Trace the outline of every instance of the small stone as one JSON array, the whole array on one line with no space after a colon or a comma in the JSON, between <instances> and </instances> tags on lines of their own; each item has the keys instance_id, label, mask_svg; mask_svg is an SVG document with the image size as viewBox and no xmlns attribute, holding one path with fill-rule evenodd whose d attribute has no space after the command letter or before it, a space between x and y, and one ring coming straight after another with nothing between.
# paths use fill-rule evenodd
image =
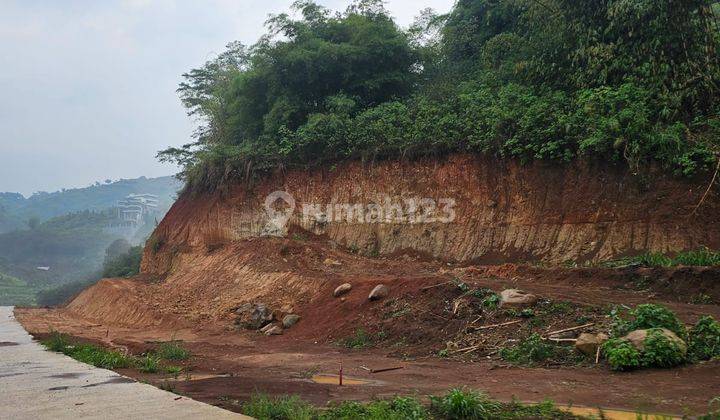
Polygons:
<instances>
[{"instance_id":1,"label":"small stone","mask_svg":"<svg viewBox=\"0 0 720 420\"><path fill-rule=\"evenodd\" d=\"M324 260L324 265L329 266L341 266L342 264L341 262L333 259L328 258Z\"/></svg>"},{"instance_id":2,"label":"small stone","mask_svg":"<svg viewBox=\"0 0 720 420\"><path fill-rule=\"evenodd\" d=\"M273 312L264 304L244 304L235 311L238 316L236 320L236 324L247 329L254 329L256 330L261 328L272 322L274 318Z\"/></svg>"},{"instance_id":3,"label":"small stone","mask_svg":"<svg viewBox=\"0 0 720 420\"><path fill-rule=\"evenodd\" d=\"M273 326L270 328L263 332L267 336L277 335L281 335L283 334L283 330L282 327L278 326Z\"/></svg>"},{"instance_id":4,"label":"small stone","mask_svg":"<svg viewBox=\"0 0 720 420\"><path fill-rule=\"evenodd\" d=\"M500 295L501 299L501 307L514 307L518 308L534 306L538 301L538 297L532 294L516 289L509 289L502 291Z\"/></svg>"},{"instance_id":5,"label":"small stone","mask_svg":"<svg viewBox=\"0 0 720 420\"><path fill-rule=\"evenodd\" d=\"M601 333L598 334L582 333L578 338L575 344L576 349L582 353L588 356L595 356L597 352L598 347L600 346L609 339L608 335Z\"/></svg>"},{"instance_id":6,"label":"small stone","mask_svg":"<svg viewBox=\"0 0 720 420\"><path fill-rule=\"evenodd\" d=\"M351 291L352 287L353 286L349 283L345 283L337 287L334 291L334 296L337 297L344 295Z\"/></svg>"},{"instance_id":7,"label":"small stone","mask_svg":"<svg viewBox=\"0 0 720 420\"><path fill-rule=\"evenodd\" d=\"M282 323L284 328L289 328L296 324L300 319L301 318L299 315L293 314L289 314L284 317Z\"/></svg>"},{"instance_id":8,"label":"small stone","mask_svg":"<svg viewBox=\"0 0 720 420\"><path fill-rule=\"evenodd\" d=\"M369 301L374 301L382 299L388 296L389 292L389 290L387 286L381 284L381 285L376 286L370 293L368 297Z\"/></svg>"},{"instance_id":9,"label":"small stone","mask_svg":"<svg viewBox=\"0 0 720 420\"><path fill-rule=\"evenodd\" d=\"M274 325L272 324L268 324L259 330L261 333L265 333L270 329L274 327Z\"/></svg>"}]
</instances>

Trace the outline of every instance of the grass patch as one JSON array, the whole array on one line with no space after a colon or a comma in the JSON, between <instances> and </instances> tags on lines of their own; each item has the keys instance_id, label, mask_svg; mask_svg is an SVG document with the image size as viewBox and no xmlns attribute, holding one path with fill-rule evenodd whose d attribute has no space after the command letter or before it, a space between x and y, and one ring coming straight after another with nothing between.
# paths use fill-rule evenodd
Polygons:
<instances>
[{"instance_id":1,"label":"grass patch","mask_svg":"<svg viewBox=\"0 0 720 420\"><path fill-rule=\"evenodd\" d=\"M137 360L137 367L141 372L146 373L156 373L161 370L160 357L154 354L147 354L144 356Z\"/></svg>"},{"instance_id":2,"label":"grass patch","mask_svg":"<svg viewBox=\"0 0 720 420\"><path fill-rule=\"evenodd\" d=\"M720 265L720 252L714 251L704 247L697 250L683 252L679 253L672 257L665 254L657 253L648 253L633 257L625 258L606 264L611 267L621 267L633 265L638 265L648 267L659 267L688 266L716 266Z\"/></svg>"},{"instance_id":3,"label":"grass patch","mask_svg":"<svg viewBox=\"0 0 720 420\"><path fill-rule=\"evenodd\" d=\"M505 403L494 400L482 393L461 389L453 389L443 396L430 396L430 405L424 405L419 399L412 397L397 397L390 399L373 401L368 403L346 402L331 405L325 408L317 408L295 396L270 397L263 395L255 395L242 408L243 413L261 420L334 420L338 419L351 420L422 420L438 419L458 420L503 419L574 419L581 418L561 410L549 401L534 405L527 405L516 402Z\"/></svg>"},{"instance_id":4,"label":"grass patch","mask_svg":"<svg viewBox=\"0 0 720 420\"><path fill-rule=\"evenodd\" d=\"M191 355L190 351L184 348L179 341L171 341L162 343L157 347L156 353L159 357L165 360L177 361L181 361L189 359Z\"/></svg>"},{"instance_id":5,"label":"grass patch","mask_svg":"<svg viewBox=\"0 0 720 420\"><path fill-rule=\"evenodd\" d=\"M543 340L536 332L514 346L501 349L499 354L502 359L515 365L528 366L533 366L551 361L565 362L569 361L575 363L580 362L581 358L571 347L561 346Z\"/></svg>"},{"instance_id":6,"label":"grass patch","mask_svg":"<svg viewBox=\"0 0 720 420\"><path fill-rule=\"evenodd\" d=\"M49 350L62 353L81 362L105 369L114 369L125 368L133 366L134 360L132 356L128 356L113 350L107 350L98 346L90 344L82 344L72 343L68 336L54 331L49 338L41 342Z\"/></svg>"},{"instance_id":7,"label":"grass patch","mask_svg":"<svg viewBox=\"0 0 720 420\"><path fill-rule=\"evenodd\" d=\"M339 341L339 344L346 348L355 349L360 349L372 346L374 344L374 340L372 336L363 329L357 329L354 335L345 338Z\"/></svg>"}]
</instances>

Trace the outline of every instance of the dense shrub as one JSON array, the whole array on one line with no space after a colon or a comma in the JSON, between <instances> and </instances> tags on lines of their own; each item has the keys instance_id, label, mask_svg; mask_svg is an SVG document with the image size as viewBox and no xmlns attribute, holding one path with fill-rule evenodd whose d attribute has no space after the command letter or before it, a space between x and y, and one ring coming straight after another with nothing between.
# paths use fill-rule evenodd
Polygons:
<instances>
[{"instance_id":1,"label":"dense shrub","mask_svg":"<svg viewBox=\"0 0 720 420\"><path fill-rule=\"evenodd\" d=\"M701 318L693 328L689 331L689 347L688 352L690 357L695 360L707 360L720 357L720 324L710 316L706 316Z\"/></svg>"},{"instance_id":2,"label":"dense shrub","mask_svg":"<svg viewBox=\"0 0 720 420\"><path fill-rule=\"evenodd\" d=\"M666 368L675 366L684 363L686 359L686 354L685 349L681 349L680 345L663 334L661 329L650 329L644 343L644 347L641 353L641 366L646 367L657 367Z\"/></svg>"},{"instance_id":3,"label":"dense shrub","mask_svg":"<svg viewBox=\"0 0 720 420\"><path fill-rule=\"evenodd\" d=\"M687 338L687 332L684 325L673 312L661 305L651 304L638 305L635 309L629 311L630 320L626 320L614 314L613 334L617 336L621 336L635 330L658 328L665 328L673 332L683 339Z\"/></svg>"},{"instance_id":4,"label":"dense shrub","mask_svg":"<svg viewBox=\"0 0 720 420\"><path fill-rule=\"evenodd\" d=\"M537 334L533 334L515 346L507 348L503 348L500 352L500 356L504 359L513 363L523 365L531 365L545 361L555 356L557 350L556 346L545 341Z\"/></svg>"},{"instance_id":5,"label":"dense shrub","mask_svg":"<svg viewBox=\"0 0 720 420\"><path fill-rule=\"evenodd\" d=\"M612 369L621 371L634 369L641 366L640 352L629 342L625 340L615 338L604 343L602 349L603 354L606 356L608 363Z\"/></svg>"},{"instance_id":6,"label":"dense shrub","mask_svg":"<svg viewBox=\"0 0 720 420\"><path fill-rule=\"evenodd\" d=\"M178 162L190 187L213 188L223 182L285 167L307 167L356 158L371 160L388 157L439 156L457 152L485 153L525 161L536 159L566 161L580 157L607 162L626 162L635 173L656 162L675 174L690 175L712 167L720 154L718 29L715 14L706 0L601 2L590 0L505 1L461 0L447 17L427 15L407 31L398 28L379 0L354 1L344 13L334 14L309 0L294 3L299 19L283 14L270 18L267 35L251 48L232 42L227 50L201 68L188 71L178 91L190 114L202 121L194 143L160 152L160 159Z\"/></svg>"}]
</instances>

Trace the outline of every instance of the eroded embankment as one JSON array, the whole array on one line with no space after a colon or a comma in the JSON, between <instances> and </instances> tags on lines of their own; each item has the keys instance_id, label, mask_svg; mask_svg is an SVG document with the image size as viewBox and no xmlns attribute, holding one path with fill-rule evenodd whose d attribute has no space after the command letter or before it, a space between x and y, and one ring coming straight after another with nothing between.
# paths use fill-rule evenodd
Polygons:
<instances>
[{"instance_id":1,"label":"eroded embankment","mask_svg":"<svg viewBox=\"0 0 720 420\"><path fill-rule=\"evenodd\" d=\"M286 191L294 197L296 209L287 226L323 235L341 246L369 255L385 255L400 251L412 251L448 261L493 263L543 260L550 263L596 261L645 252L673 252L705 246L720 248L720 200L712 194L697 212L693 212L704 191L707 180L684 181L659 174L635 176L623 169L574 164L549 166L538 163L523 166L517 163L459 156L440 162L385 162L368 167L355 162L330 169L310 171L293 171L267 178L249 188L245 184L228 187L223 193L187 195L181 197L157 229L143 261L143 272L163 276L172 265L173 255L197 248L212 248L220 244L261 235L270 221L263 206L267 196L274 191ZM453 223L409 223L405 220L392 223L358 223L356 213L350 222L343 212L303 214L303 206L334 204L369 205L375 203L386 209L410 211L406 200L429 198L440 204L444 198L455 201Z\"/></svg>"}]
</instances>

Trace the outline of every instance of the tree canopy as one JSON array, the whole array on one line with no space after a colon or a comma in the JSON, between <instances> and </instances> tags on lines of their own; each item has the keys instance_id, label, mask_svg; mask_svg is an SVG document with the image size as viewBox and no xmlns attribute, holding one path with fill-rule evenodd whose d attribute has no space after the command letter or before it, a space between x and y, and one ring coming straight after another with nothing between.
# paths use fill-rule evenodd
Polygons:
<instances>
[{"instance_id":1,"label":"tree canopy","mask_svg":"<svg viewBox=\"0 0 720 420\"><path fill-rule=\"evenodd\" d=\"M568 160L582 157L609 163L625 162L635 171L656 163L678 174L691 175L714 165L720 153L718 91L720 83L718 4L705 0L460 0L446 17L423 11L413 27L398 28L380 0L357 0L341 13L334 13L310 1L296 1L291 13L269 17L266 35L251 47L232 42L226 51L200 68L188 72L178 91L189 113L202 121L191 144L162 151L159 158L180 163L190 187L211 188L222 182L289 166L308 167L341 160L434 155L461 152L492 154L502 158Z\"/></svg>"}]
</instances>

